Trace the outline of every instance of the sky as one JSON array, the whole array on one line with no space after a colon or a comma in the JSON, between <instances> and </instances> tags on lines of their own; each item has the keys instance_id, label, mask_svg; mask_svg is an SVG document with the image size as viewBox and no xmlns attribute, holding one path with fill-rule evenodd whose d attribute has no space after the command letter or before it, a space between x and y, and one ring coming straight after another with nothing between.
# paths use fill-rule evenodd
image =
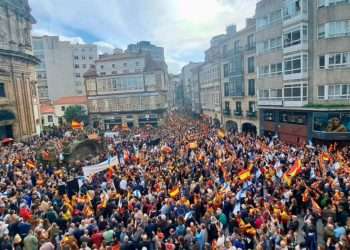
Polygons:
<instances>
[{"instance_id":1,"label":"sky","mask_svg":"<svg viewBox=\"0 0 350 250\"><path fill-rule=\"evenodd\" d=\"M210 40L213 36L224 33L227 25L236 24L239 30L245 26L245 19L254 15L256 0L29 0L33 15L37 22L33 27L33 35L58 35L63 40L78 43L93 43L97 45L100 53L112 52L113 48L126 49L128 44L143 40L147 40L158 46L164 47L166 60L170 73L178 73L184 65L191 61L195 62L204 61L204 51L209 48Z\"/></svg>"}]
</instances>

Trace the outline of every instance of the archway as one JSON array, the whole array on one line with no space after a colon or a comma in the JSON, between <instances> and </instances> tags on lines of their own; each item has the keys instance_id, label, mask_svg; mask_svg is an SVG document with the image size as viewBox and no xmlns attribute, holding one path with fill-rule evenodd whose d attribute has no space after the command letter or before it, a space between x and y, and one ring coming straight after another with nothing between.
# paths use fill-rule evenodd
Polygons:
<instances>
[{"instance_id":1,"label":"archway","mask_svg":"<svg viewBox=\"0 0 350 250\"><path fill-rule=\"evenodd\" d=\"M236 132L238 130L238 126L237 123L231 120L228 120L225 125L227 131L230 132Z\"/></svg>"},{"instance_id":2,"label":"archway","mask_svg":"<svg viewBox=\"0 0 350 250\"><path fill-rule=\"evenodd\" d=\"M242 132L245 133L249 133L253 135L256 135L257 133L257 129L255 125L251 123L244 123L242 126Z\"/></svg>"},{"instance_id":3,"label":"archway","mask_svg":"<svg viewBox=\"0 0 350 250\"><path fill-rule=\"evenodd\" d=\"M215 128L220 128L221 125L219 120L216 118L213 119L213 124Z\"/></svg>"}]
</instances>

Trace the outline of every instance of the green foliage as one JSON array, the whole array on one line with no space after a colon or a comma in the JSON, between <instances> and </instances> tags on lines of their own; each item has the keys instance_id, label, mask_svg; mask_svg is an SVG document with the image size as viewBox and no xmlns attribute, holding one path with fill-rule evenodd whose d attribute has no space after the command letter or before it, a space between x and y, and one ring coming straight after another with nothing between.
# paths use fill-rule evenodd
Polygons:
<instances>
[{"instance_id":1,"label":"green foliage","mask_svg":"<svg viewBox=\"0 0 350 250\"><path fill-rule=\"evenodd\" d=\"M88 116L86 111L82 106L76 105L74 106L70 106L66 108L64 115L64 117L67 123L71 123L73 120L76 121L81 122L83 121L85 125L88 123Z\"/></svg>"}]
</instances>

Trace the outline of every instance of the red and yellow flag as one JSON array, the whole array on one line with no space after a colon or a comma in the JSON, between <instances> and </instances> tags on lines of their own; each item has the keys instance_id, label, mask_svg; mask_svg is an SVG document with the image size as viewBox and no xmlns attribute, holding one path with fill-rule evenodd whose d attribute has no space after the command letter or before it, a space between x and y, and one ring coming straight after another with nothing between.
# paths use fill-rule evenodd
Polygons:
<instances>
[{"instance_id":1,"label":"red and yellow flag","mask_svg":"<svg viewBox=\"0 0 350 250\"><path fill-rule=\"evenodd\" d=\"M298 175L302 172L302 167L301 160L299 159L297 160L296 160L292 168L290 169L289 170L287 173L289 176L294 177Z\"/></svg>"},{"instance_id":2,"label":"red and yellow flag","mask_svg":"<svg viewBox=\"0 0 350 250\"><path fill-rule=\"evenodd\" d=\"M36 164L31 160L28 160L26 164L27 168L28 168L32 170L36 168Z\"/></svg>"},{"instance_id":3,"label":"red and yellow flag","mask_svg":"<svg viewBox=\"0 0 350 250\"><path fill-rule=\"evenodd\" d=\"M311 199L312 205L312 209L314 213L320 216L322 215L322 210L321 208L314 199Z\"/></svg>"},{"instance_id":4,"label":"red and yellow flag","mask_svg":"<svg viewBox=\"0 0 350 250\"><path fill-rule=\"evenodd\" d=\"M245 170L242 170L238 175L238 176L241 181L245 181L250 178L251 174L249 169Z\"/></svg>"},{"instance_id":5,"label":"red and yellow flag","mask_svg":"<svg viewBox=\"0 0 350 250\"><path fill-rule=\"evenodd\" d=\"M176 198L180 193L180 188L178 187L174 187L170 192L169 194L171 198Z\"/></svg>"},{"instance_id":6,"label":"red and yellow flag","mask_svg":"<svg viewBox=\"0 0 350 250\"><path fill-rule=\"evenodd\" d=\"M72 129L83 129L83 124L81 122L75 121L73 120L71 125Z\"/></svg>"},{"instance_id":7,"label":"red and yellow flag","mask_svg":"<svg viewBox=\"0 0 350 250\"><path fill-rule=\"evenodd\" d=\"M217 133L217 135L220 139L224 139L225 136L225 132L221 129L219 129Z\"/></svg>"}]
</instances>

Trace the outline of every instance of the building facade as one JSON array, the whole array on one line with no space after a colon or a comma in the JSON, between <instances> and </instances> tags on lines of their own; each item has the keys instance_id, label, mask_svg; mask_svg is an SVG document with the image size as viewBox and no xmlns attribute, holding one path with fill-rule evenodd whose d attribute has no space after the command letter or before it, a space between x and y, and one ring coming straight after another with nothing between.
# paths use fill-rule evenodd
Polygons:
<instances>
[{"instance_id":1,"label":"building facade","mask_svg":"<svg viewBox=\"0 0 350 250\"><path fill-rule=\"evenodd\" d=\"M163 62L165 61L164 54L164 49L163 47L159 47L152 44L148 41L140 41L139 43L133 44L128 45L128 46L125 52L127 53L131 53L135 54L140 53L148 54L151 58L153 60L157 62Z\"/></svg>"},{"instance_id":2,"label":"building facade","mask_svg":"<svg viewBox=\"0 0 350 250\"><path fill-rule=\"evenodd\" d=\"M161 122L167 110L167 101L168 75L165 62L156 62L150 58L149 54L138 53L136 54L127 52L110 55L102 55L96 62L96 69L91 69L84 75L88 101L89 118L94 126L110 130L119 125L126 125L129 127L151 125L156 126Z\"/></svg>"},{"instance_id":3,"label":"building facade","mask_svg":"<svg viewBox=\"0 0 350 250\"><path fill-rule=\"evenodd\" d=\"M183 88L180 74L177 75L169 74L168 94L168 107L170 111L178 110L182 110L183 108Z\"/></svg>"},{"instance_id":4,"label":"building facade","mask_svg":"<svg viewBox=\"0 0 350 250\"><path fill-rule=\"evenodd\" d=\"M34 65L40 62L34 55L33 57L31 35L32 24L36 22L31 15L31 11L27 0L4 0L0 2L0 91L0 139L8 137L13 137L17 139L23 139L37 134L37 125L40 125L40 120L36 119L34 110L35 106L36 87L34 69Z\"/></svg>"},{"instance_id":5,"label":"building facade","mask_svg":"<svg viewBox=\"0 0 350 250\"><path fill-rule=\"evenodd\" d=\"M304 143L311 139L318 141L350 140L350 89L349 80L350 72L349 67L350 35L350 1L326 0L313 1L309 0L262 0L257 4L256 13L256 31L257 53L256 61L258 70L257 78L258 98L258 103L261 115L261 134L278 134L283 140L295 143Z\"/></svg>"},{"instance_id":6,"label":"building facade","mask_svg":"<svg viewBox=\"0 0 350 250\"><path fill-rule=\"evenodd\" d=\"M258 114L256 107L255 82L256 78L255 52L255 19L247 19L245 28L237 32L235 26L228 26L226 34L226 38L221 47L222 51L221 70L221 76L223 121L223 125L227 130L241 132L249 132L255 134L258 132L259 125Z\"/></svg>"},{"instance_id":7,"label":"building facade","mask_svg":"<svg viewBox=\"0 0 350 250\"><path fill-rule=\"evenodd\" d=\"M61 97L68 96L85 95L85 88L83 82L83 75L90 67L94 67L94 62L97 58L97 45L92 45L72 44L69 42L59 40L59 37L55 36L42 36L38 37L33 37L33 46L35 56L41 60L40 64L36 66L36 71L38 82L38 88L40 100L43 101L55 100Z\"/></svg>"},{"instance_id":8,"label":"building facade","mask_svg":"<svg viewBox=\"0 0 350 250\"><path fill-rule=\"evenodd\" d=\"M195 74L192 70L198 69L201 64L202 63L196 63L190 62L190 63L186 65L182 68L181 75L181 79L183 87L184 106L184 110L190 114L193 113L197 113L199 112L194 112L196 108L195 105L197 104L195 103L199 101L199 83L198 79L199 73Z\"/></svg>"}]
</instances>

